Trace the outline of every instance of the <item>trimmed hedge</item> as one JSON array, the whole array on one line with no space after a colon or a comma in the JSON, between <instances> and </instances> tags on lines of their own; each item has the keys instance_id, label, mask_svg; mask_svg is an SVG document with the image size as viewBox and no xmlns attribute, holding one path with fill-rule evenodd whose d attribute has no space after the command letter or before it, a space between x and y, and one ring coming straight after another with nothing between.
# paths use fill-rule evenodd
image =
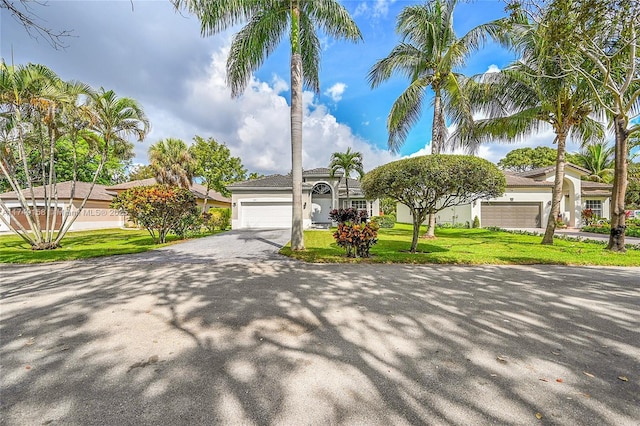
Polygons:
<instances>
[{"instance_id":1,"label":"trimmed hedge","mask_svg":"<svg viewBox=\"0 0 640 426\"><path fill-rule=\"evenodd\" d=\"M611 230L610 226L584 226L582 229L583 232L586 232L609 235ZM625 235L631 237L640 237L640 228L634 227L630 227L628 226L625 231Z\"/></svg>"}]
</instances>

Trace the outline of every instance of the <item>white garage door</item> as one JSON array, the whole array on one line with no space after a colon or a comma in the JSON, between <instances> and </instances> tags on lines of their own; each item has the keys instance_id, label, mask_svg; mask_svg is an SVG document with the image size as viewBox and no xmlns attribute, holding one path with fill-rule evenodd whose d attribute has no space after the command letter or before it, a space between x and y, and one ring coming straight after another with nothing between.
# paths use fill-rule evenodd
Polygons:
<instances>
[{"instance_id":1,"label":"white garage door","mask_svg":"<svg viewBox=\"0 0 640 426\"><path fill-rule=\"evenodd\" d=\"M292 203L289 201L261 201L259 202L242 202L240 205L240 216L241 228L267 229L272 228L290 228L292 219Z\"/></svg>"}]
</instances>

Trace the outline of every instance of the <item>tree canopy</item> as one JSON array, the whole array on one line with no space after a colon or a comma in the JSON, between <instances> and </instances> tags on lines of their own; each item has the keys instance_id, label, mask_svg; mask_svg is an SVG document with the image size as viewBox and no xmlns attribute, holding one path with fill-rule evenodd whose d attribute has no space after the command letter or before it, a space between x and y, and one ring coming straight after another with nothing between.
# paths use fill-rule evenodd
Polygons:
<instances>
[{"instance_id":1,"label":"tree canopy","mask_svg":"<svg viewBox=\"0 0 640 426\"><path fill-rule=\"evenodd\" d=\"M506 182L504 175L495 165L488 161L477 157L462 155L430 155L399 160L380 166L366 174L362 182L362 187L367 198L380 198L389 197L407 206L413 218L413 237L411 247L412 252L416 252L420 226L429 214L433 214L445 208L469 203L478 199L498 197L504 193Z\"/></svg>"},{"instance_id":2,"label":"tree canopy","mask_svg":"<svg viewBox=\"0 0 640 426\"><path fill-rule=\"evenodd\" d=\"M556 149L544 146L540 146L533 148L528 147L515 149L507 153L505 157L498 161L498 168L514 172L524 172L538 168L550 166L555 164L557 155ZM576 154L566 153L566 161L579 165Z\"/></svg>"},{"instance_id":3,"label":"tree canopy","mask_svg":"<svg viewBox=\"0 0 640 426\"><path fill-rule=\"evenodd\" d=\"M213 138L205 139L199 136L194 136L194 144L189 147L189 152L195 161L195 175L201 178L207 190L214 190L227 197L231 195L225 186L234 182L245 180L247 171L243 166L240 157L232 157L229 148L223 143L219 143ZM204 205L202 211L206 211Z\"/></svg>"}]
</instances>

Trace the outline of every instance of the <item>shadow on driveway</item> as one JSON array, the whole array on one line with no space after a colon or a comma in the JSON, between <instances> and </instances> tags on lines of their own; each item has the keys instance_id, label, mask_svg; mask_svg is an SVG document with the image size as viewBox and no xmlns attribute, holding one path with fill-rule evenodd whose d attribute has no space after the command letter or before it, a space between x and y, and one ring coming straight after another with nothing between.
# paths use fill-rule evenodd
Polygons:
<instances>
[{"instance_id":1,"label":"shadow on driveway","mask_svg":"<svg viewBox=\"0 0 640 426\"><path fill-rule=\"evenodd\" d=\"M72 262L49 265L1 265L0 359L2 365L0 423L8 425L41 424L89 425L94 424L366 424L370 425L421 424L485 425L490 424L633 425L640 417L640 292L637 268L509 267L488 266L310 265L292 261L268 261L204 264L180 262L180 251L168 251L162 262ZM282 240L262 235L271 249Z\"/></svg>"}]
</instances>

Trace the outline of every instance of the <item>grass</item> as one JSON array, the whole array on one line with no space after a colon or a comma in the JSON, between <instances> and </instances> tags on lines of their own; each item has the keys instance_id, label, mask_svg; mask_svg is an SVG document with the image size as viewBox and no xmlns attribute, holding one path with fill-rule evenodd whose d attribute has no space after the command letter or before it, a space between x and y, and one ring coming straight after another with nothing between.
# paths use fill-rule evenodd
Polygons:
<instances>
[{"instance_id":1,"label":"grass","mask_svg":"<svg viewBox=\"0 0 640 426\"><path fill-rule=\"evenodd\" d=\"M138 253L168 245L179 240L174 235L169 236L167 244L154 244L152 239L146 230L121 229L100 230L76 232L69 232L61 241L62 247L52 250L41 250L35 251L19 237L13 234L0 236L0 263L38 263L84 259L114 255Z\"/></svg>"},{"instance_id":2,"label":"grass","mask_svg":"<svg viewBox=\"0 0 640 426\"><path fill-rule=\"evenodd\" d=\"M416 254L408 253L411 243L412 225L397 224L393 229L380 229L377 244L371 248L371 258L365 259L346 258L343 249L337 246L332 236L333 231L325 230L305 231L305 251L294 253L288 245L281 250L282 254L308 262L321 263L397 263L420 264L542 264L621 266L640 266L640 250L629 250L625 253L614 253L606 250L604 244L592 242L577 242L556 238L553 246L540 244L542 236L522 235L484 229L436 229L436 240L420 239Z\"/></svg>"}]
</instances>

